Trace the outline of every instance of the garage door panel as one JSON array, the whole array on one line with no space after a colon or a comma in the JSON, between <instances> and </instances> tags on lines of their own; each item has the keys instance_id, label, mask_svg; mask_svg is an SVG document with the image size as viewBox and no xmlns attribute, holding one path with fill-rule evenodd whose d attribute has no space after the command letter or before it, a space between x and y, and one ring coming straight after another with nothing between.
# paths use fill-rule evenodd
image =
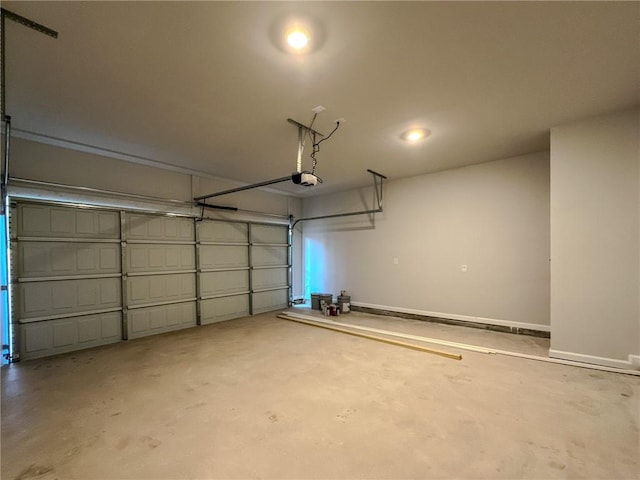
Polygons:
<instances>
[{"instance_id":1,"label":"garage door panel","mask_svg":"<svg viewBox=\"0 0 640 480\"><path fill-rule=\"evenodd\" d=\"M84 304L92 305L97 296L96 293L95 285L91 283L85 284L78 283L74 284L60 283L45 283L41 285L46 289L48 286L51 293L50 295L45 295L45 298L51 298L52 302L52 308L46 310L51 310L53 314L71 313L75 310L83 309Z\"/></svg>"},{"instance_id":2,"label":"garage door panel","mask_svg":"<svg viewBox=\"0 0 640 480\"><path fill-rule=\"evenodd\" d=\"M122 316L121 312L112 312L94 316L92 316L97 318L100 323L100 336L92 340L86 340L82 342L95 341L108 341L112 342L122 338L123 334L122 329Z\"/></svg>"},{"instance_id":3,"label":"garage door panel","mask_svg":"<svg viewBox=\"0 0 640 480\"><path fill-rule=\"evenodd\" d=\"M194 219L139 213L124 212L121 237L121 212L27 203L18 203L16 246L17 300L15 304L22 358L34 358L116 341L126 338L135 338L196 326L198 311L200 324L213 323L286 307L288 303L288 229L282 226L225 221L203 221L196 224ZM126 299L126 321L123 325L122 299Z\"/></svg>"},{"instance_id":4,"label":"garage door panel","mask_svg":"<svg viewBox=\"0 0 640 480\"><path fill-rule=\"evenodd\" d=\"M162 272L176 270L191 270L195 269L195 254L193 245L166 245L144 244L130 244L126 246L128 250L127 261L128 273Z\"/></svg>"},{"instance_id":5,"label":"garage door panel","mask_svg":"<svg viewBox=\"0 0 640 480\"><path fill-rule=\"evenodd\" d=\"M202 324L211 323L241 317L251 313L252 296L255 290L283 287L285 300L284 305L288 304L288 228L281 225L274 225L218 221L204 221L198 224L198 239L200 243L198 247L199 269L199 292L201 300L200 319ZM277 267L281 268L262 272L263 267ZM275 309L271 304L258 306L265 309ZM250 291L249 295L233 295L233 293ZM275 303L278 309L283 303L279 298Z\"/></svg>"},{"instance_id":6,"label":"garage door panel","mask_svg":"<svg viewBox=\"0 0 640 480\"><path fill-rule=\"evenodd\" d=\"M127 217L127 240L145 240L174 242L179 241L190 242L194 240L194 220L190 218L186 218L140 214L129 214Z\"/></svg>"},{"instance_id":7,"label":"garage door panel","mask_svg":"<svg viewBox=\"0 0 640 480\"><path fill-rule=\"evenodd\" d=\"M283 244L288 244L288 229L282 226L253 224L251 226L251 242L254 243Z\"/></svg>"},{"instance_id":8,"label":"garage door panel","mask_svg":"<svg viewBox=\"0 0 640 480\"><path fill-rule=\"evenodd\" d=\"M43 357L76 350L83 348L88 348L122 341L122 321L120 312L110 312L102 314L84 316L24 324L20 325L21 351L21 358L28 359Z\"/></svg>"},{"instance_id":9,"label":"garage door panel","mask_svg":"<svg viewBox=\"0 0 640 480\"><path fill-rule=\"evenodd\" d=\"M136 338L194 326L197 324L196 306L195 300L197 295L196 285L195 242L194 219L145 214L127 214L127 250L125 255L127 268L127 312L128 338Z\"/></svg>"},{"instance_id":10,"label":"garage door panel","mask_svg":"<svg viewBox=\"0 0 640 480\"><path fill-rule=\"evenodd\" d=\"M51 233L51 207L32 205L19 205L19 212L18 235L39 236L45 236Z\"/></svg>"},{"instance_id":11,"label":"garage door panel","mask_svg":"<svg viewBox=\"0 0 640 480\"><path fill-rule=\"evenodd\" d=\"M120 341L123 337L122 322L120 213L115 211L19 202L12 217L12 237L16 239L14 264L16 276L14 312L19 343L16 347L22 359L42 357Z\"/></svg>"},{"instance_id":12,"label":"garage door panel","mask_svg":"<svg viewBox=\"0 0 640 480\"><path fill-rule=\"evenodd\" d=\"M81 280L63 280L57 281L20 283L18 287L19 295L19 320L46 316L76 313L88 310L99 310L120 307L120 291L121 279L113 278L85 279Z\"/></svg>"},{"instance_id":13,"label":"garage door panel","mask_svg":"<svg viewBox=\"0 0 640 480\"><path fill-rule=\"evenodd\" d=\"M100 272L104 272L108 270L114 270L119 272L121 268L120 259L120 249L117 245L115 248L107 248L104 245L99 248L99 256L98 267Z\"/></svg>"},{"instance_id":14,"label":"garage door panel","mask_svg":"<svg viewBox=\"0 0 640 480\"><path fill-rule=\"evenodd\" d=\"M237 270L235 271L209 272L202 273L200 277L200 292L202 297L228 294L232 293L245 292L249 291L249 270Z\"/></svg>"},{"instance_id":15,"label":"garage door panel","mask_svg":"<svg viewBox=\"0 0 640 480\"><path fill-rule=\"evenodd\" d=\"M41 276L51 271L51 258L50 253L44 244L39 244L41 243L24 245L20 243L18 248L19 252L18 260L19 270L19 274L21 277L30 276L36 277Z\"/></svg>"},{"instance_id":16,"label":"garage door panel","mask_svg":"<svg viewBox=\"0 0 640 480\"><path fill-rule=\"evenodd\" d=\"M93 282L79 282L74 290L63 288L59 285L54 286L54 299L55 296L64 294L68 296L67 303L75 303L84 310L87 310L96 305L102 303L102 290L106 286ZM107 297L107 303L111 303L108 299L113 296L113 292L108 292L106 296ZM72 295L77 292L76 296Z\"/></svg>"},{"instance_id":17,"label":"garage door panel","mask_svg":"<svg viewBox=\"0 0 640 480\"><path fill-rule=\"evenodd\" d=\"M82 262L81 254L78 250L62 245L50 246L50 260L51 271L58 274L67 275L72 274L79 269L76 267L78 263Z\"/></svg>"},{"instance_id":18,"label":"garage door panel","mask_svg":"<svg viewBox=\"0 0 640 480\"><path fill-rule=\"evenodd\" d=\"M121 281L114 281L112 282L103 282L99 284L100 300L102 304L113 304L119 306L121 305ZM118 278L113 280L119 280Z\"/></svg>"},{"instance_id":19,"label":"garage door panel","mask_svg":"<svg viewBox=\"0 0 640 480\"><path fill-rule=\"evenodd\" d=\"M201 245L199 250L200 266L201 269L217 269L230 268L249 267L248 247L244 246L219 245Z\"/></svg>"},{"instance_id":20,"label":"garage door panel","mask_svg":"<svg viewBox=\"0 0 640 480\"><path fill-rule=\"evenodd\" d=\"M84 343L92 341L101 337L101 323L98 316L89 316L82 319L77 319L77 335L78 343Z\"/></svg>"},{"instance_id":21,"label":"garage door panel","mask_svg":"<svg viewBox=\"0 0 640 480\"><path fill-rule=\"evenodd\" d=\"M98 216L91 212L87 211L77 211L76 214L76 231L81 234L92 234L97 233L98 228L99 224L98 220Z\"/></svg>"},{"instance_id":22,"label":"garage door panel","mask_svg":"<svg viewBox=\"0 0 640 480\"><path fill-rule=\"evenodd\" d=\"M202 221L198 227L198 236L200 241L227 243L248 243L248 224L236 222L210 221Z\"/></svg>"},{"instance_id":23,"label":"garage door panel","mask_svg":"<svg viewBox=\"0 0 640 480\"><path fill-rule=\"evenodd\" d=\"M84 344L102 341L113 341L122 338L122 329L121 312L112 312L108 313L78 317L76 319L78 327L78 339L79 343Z\"/></svg>"},{"instance_id":24,"label":"garage door panel","mask_svg":"<svg viewBox=\"0 0 640 480\"><path fill-rule=\"evenodd\" d=\"M69 346L78 342L77 328L77 324L71 320L56 321L53 326L53 348Z\"/></svg>"},{"instance_id":25,"label":"garage door panel","mask_svg":"<svg viewBox=\"0 0 640 480\"><path fill-rule=\"evenodd\" d=\"M50 284L40 283L36 283L32 284L23 284L18 286L18 289L20 301L20 315L22 318L32 316L45 315L51 310L53 301L53 292Z\"/></svg>"},{"instance_id":26,"label":"garage door panel","mask_svg":"<svg viewBox=\"0 0 640 480\"><path fill-rule=\"evenodd\" d=\"M257 290L278 287L287 287L288 277L288 268L275 268L273 269L259 269L253 271L253 289Z\"/></svg>"},{"instance_id":27,"label":"garage door panel","mask_svg":"<svg viewBox=\"0 0 640 480\"><path fill-rule=\"evenodd\" d=\"M150 248L147 251L145 247L141 246L140 249L146 251L148 260L146 267L148 267L148 270L157 270L164 269L170 265L166 265L167 249L174 249L171 247L159 247L155 246Z\"/></svg>"},{"instance_id":28,"label":"garage door panel","mask_svg":"<svg viewBox=\"0 0 640 480\"><path fill-rule=\"evenodd\" d=\"M253 266L268 266L287 265L288 261L288 251L287 247L271 246L258 246L254 245L252 248L252 262Z\"/></svg>"},{"instance_id":29,"label":"garage door panel","mask_svg":"<svg viewBox=\"0 0 640 480\"><path fill-rule=\"evenodd\" d=\"M190 302L174 305L170 305L167 311L167 316L166 323L167 327L172 329L177 328L183 328L196 326L196 302Z\"/></svg>"},{"instance_id":30,"label":"garage door panel","mask_svg":"<svg viewBox=\"0 0 640 480\"><path fill-rule=\"evenodd\" d=\"M184 328L196 326L196 306L195 302L176 303L178 304L139 308L128 311L128 316L129 338L137 338L166 332Z\"/></svg>"},{"instance_id":31,"label":"garage door panel","mask_svg":"<svg viewBox=\"0 0 640 480\"><path fill-rule=\"evenodd\" d=\"M120 237L120 224L118 212L79 209L70 207L62 207L42 205L18 204L18 236L25 237L53 237L76 238L95 238L116 239Z\"/></svg>"},{"instance_id":32,"label":"garage door panel","mask_svg":"<svg viewBox=\"0 0 640 480\"><path fill-rule=\"evenodd\" d=\"M33 242L23 241L19 243L18 252L19 278L30 278L48 276L97 275L115 273L120 273L120 265L119 256L120 244L43 242Z\"/></svg>"},{"instance_id":33,"label":"garage door panel","mask_svg":"<svg viewBox=\"0 0 640 480\"><path fill-rule=\"evenodd\" d=\"M212 299L202 300L201 305L201 325L209 324L229 320L250 315L249 304L249 295L234 295L236 296L223 297Z\"/></svg>"},{"instance_id":34,"label":"garage door panel","mask_svg":"<svg viewBox=\"0 0 640 480\"><path fill-rule=\"evenodd\" d=\"M74 222L77 212L71 210L55 209L51 210L50 226L52 234L57 235L61 234L62 235L66 234L69 235L75 233L81 233L74 227L75 222Z\"/></svg>"},{"instance_id":35,"label":"garage door panel","mask_svg":"<svg viewBox=\"0 0 640 480\"><path fill-rule=\"evenodd\" d=\"M267 312L288 307L288 289L284 289L280 290L276 290L263 292L258 292L253 294L253 313L256 314Z\"/></svg>"},{"instance_id":36,"label":"garage door panel","mask_svg":"<svg viewBox=\"0 0 640 480\"><path fill-rule=\"evenodd\" d=\"M42 352L49 351L53 348L53 326L47 322L44 324L22 325L21 337L22 341L21 356L28 359L30 354L42 354Z\"/></svg>"},{"instance_id":37,"label":"garage door panel","mask_svg":"<svg viewBox=\"0 0 640 480\"><path fill-rule=\"evenodd\" d=\"M139 305L164 301L175 301L196 297L195 275L190 273L181 274L129 277L127 284L129 305Z\"/></svg>"},{"instance_id":38,"label":"garage door panel","mask_svg":"<svg viewBox=\"0 0 640 480\"><path fill-rule=\"evenodd\" d=\"M98 232L101 237L107 236L110 238L120 238L120 220L119 215L115 212L97 212L98 222Z\"/></svg>"}]
</instances>

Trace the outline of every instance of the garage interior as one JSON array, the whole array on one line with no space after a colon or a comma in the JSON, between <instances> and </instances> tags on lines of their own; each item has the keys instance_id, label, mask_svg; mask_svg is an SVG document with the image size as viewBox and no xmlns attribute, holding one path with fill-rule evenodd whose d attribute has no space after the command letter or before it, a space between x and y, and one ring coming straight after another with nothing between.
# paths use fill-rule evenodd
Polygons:
<instances>
[{"instance_id":1,"label":"garage interior","mask_svg":"<svg viewBox=\"0 0 640 480\"><path fill-rule=\"evenodd\" d=\"M2 3L2 349L1 476L8 479L347 478L640 478L640 2L7 2ZM312 304L320 295L335 305L330 316Z\"/></svg>"}]
</instances>

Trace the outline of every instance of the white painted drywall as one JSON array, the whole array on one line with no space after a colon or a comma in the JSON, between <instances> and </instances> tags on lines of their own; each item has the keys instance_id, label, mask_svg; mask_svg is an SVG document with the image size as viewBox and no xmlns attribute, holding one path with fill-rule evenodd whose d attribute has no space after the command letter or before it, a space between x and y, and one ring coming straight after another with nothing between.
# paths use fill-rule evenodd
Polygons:
<instances>
[{"instance_id":1,"label":"white painted drywall","mask_svg":"<svg viewBox=\"0 0 640 480\"><path fill-rule=\"evenodd\" d=\"M24 178L64 184L89 187L187 201L196 196L227 189L235 188L241 185L226 181L200 177L117 159L13 137L11 144L11 158L10 173L12 177ZM288 215L290 209L298 208L295 204L301 204L301 200L281 194L276 194L261 190L250 190L217 198L213 203L245 209Z\"/></svg>"},{"instance_id":2,"label":"white painted drywall","mask_svg":"<svg viewBox=\"0 0 640 480\"><path fill-rule=\"evenodd\" d=\"M10 171L11 177L141 195L189 202L195 196L233 188L241 185L225 181L205 178L89 153L41 143L12 136ZM216 198L212 203L253 211L278 214L281 218L213 210L207 211L207 216L229 220L287 223L287 216L291 214L297 217L301 216L302 200L291 196L262 190L250 190ZM62 192L58 189L43 186L30 189L35 198L52 199L62 199L66 197L75 201L84 201L82 192ZM294 255L293 278L293 296L302 296L301 247ZM169 203L165 205L151 204L144 207L174 211L199 213L199 211ZM111 206L126 205L128 201L120 198L116 204L107 200L108 196L103 196L102 204ZM25 187L10 188L10 193L25 192ZM92 197L91 203L102 203ZM47 196L47 188L51 191L51 195ZM294 242L302 241L299 236Z\"/></svg>"},{"instance_id":3,"label":"white painted drywall","mask_svg":"<svg viewBox=\"0 0 640 480\"><path fill-rule=\"evenodd\" d=\"M89 187L158 197L170 199L187 200L190 194L190 180L188 175L173 172L97 155L36 142L12 136L11 140L10 175L14 177L79 186Z\"/></svg>"},{"instance_id":4,"label":"white painted drywall","mask_svg":"<svg viewBox=\"0 0 640 480\"><path fill-rule=\"evenodd\" d=\"M551 135L551 351L552 356L602 363L604 359L628 361L628 355L640 354L640 155L640 112L636 110L587 120L552 128Z\"/></svg>"},{"instance_id":5,"label":"white painted drywall","mask_svg":"<svg viewBox=\"0 0 640 480\"><path fill-rule=\"evenodd\" d=\"M549 325L549 151L389 182L384 187L384 213L376 215L374 221L364 216L304 223L305 273L306 293L349 291L355 303L384 306L395 310L439 313L453 318L543 326ZM373 207L372 188L306 199L302 203L306 217Z\"/></svg>"}]
</instances>

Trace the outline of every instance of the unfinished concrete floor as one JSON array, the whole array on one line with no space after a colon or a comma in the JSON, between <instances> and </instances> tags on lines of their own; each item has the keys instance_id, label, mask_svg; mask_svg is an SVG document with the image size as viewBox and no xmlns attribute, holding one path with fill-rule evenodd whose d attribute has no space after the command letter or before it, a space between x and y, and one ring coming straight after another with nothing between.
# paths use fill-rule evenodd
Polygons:
<instances>
[{"instance_id":1,"label":"unfinished concrete floor","mask_svg":"<svg viewBox=\"0 0 640 480\"><path fill-rule=\"evenodd\" d=\"M640 377L464 351L461 362L277 319L275 314L265 314L55 357L2 367L2 416L1 473L3 479L56 479L363 478L475 478L582 478L639 479L639 443ZM373 318L353 313L349 320L421 335L431 334L423 322ZM464 327L442 326L459 336L450 340L463 341ZM485 339L500 338L506 334L481 332ZM507 342L530 342L530 337L509 337Z\"/></svg>"}]
</instances>

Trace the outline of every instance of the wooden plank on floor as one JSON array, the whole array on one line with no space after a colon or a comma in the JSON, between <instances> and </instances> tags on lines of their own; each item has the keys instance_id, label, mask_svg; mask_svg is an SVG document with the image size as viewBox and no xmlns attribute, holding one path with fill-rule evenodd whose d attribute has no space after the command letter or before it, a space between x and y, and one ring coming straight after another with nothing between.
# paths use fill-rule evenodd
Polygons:
<instances>
[{"instance_id":1,"label":"wooden plank on floor","mask_svg":"<svg viewBox=\"0 0 640 480\"><path fill-rule=\"evenodd\" d=\"M407 343L372 335L365 334L312 321L292 317L284 314L281 314L277 317L282 319L312 326L342 333L358 337L372 340L388 344L402 347L414 350L437 355L456 360L462 360L462 355L444 351L429 348L413 344Z\"/></svg>"}]
</instances>

